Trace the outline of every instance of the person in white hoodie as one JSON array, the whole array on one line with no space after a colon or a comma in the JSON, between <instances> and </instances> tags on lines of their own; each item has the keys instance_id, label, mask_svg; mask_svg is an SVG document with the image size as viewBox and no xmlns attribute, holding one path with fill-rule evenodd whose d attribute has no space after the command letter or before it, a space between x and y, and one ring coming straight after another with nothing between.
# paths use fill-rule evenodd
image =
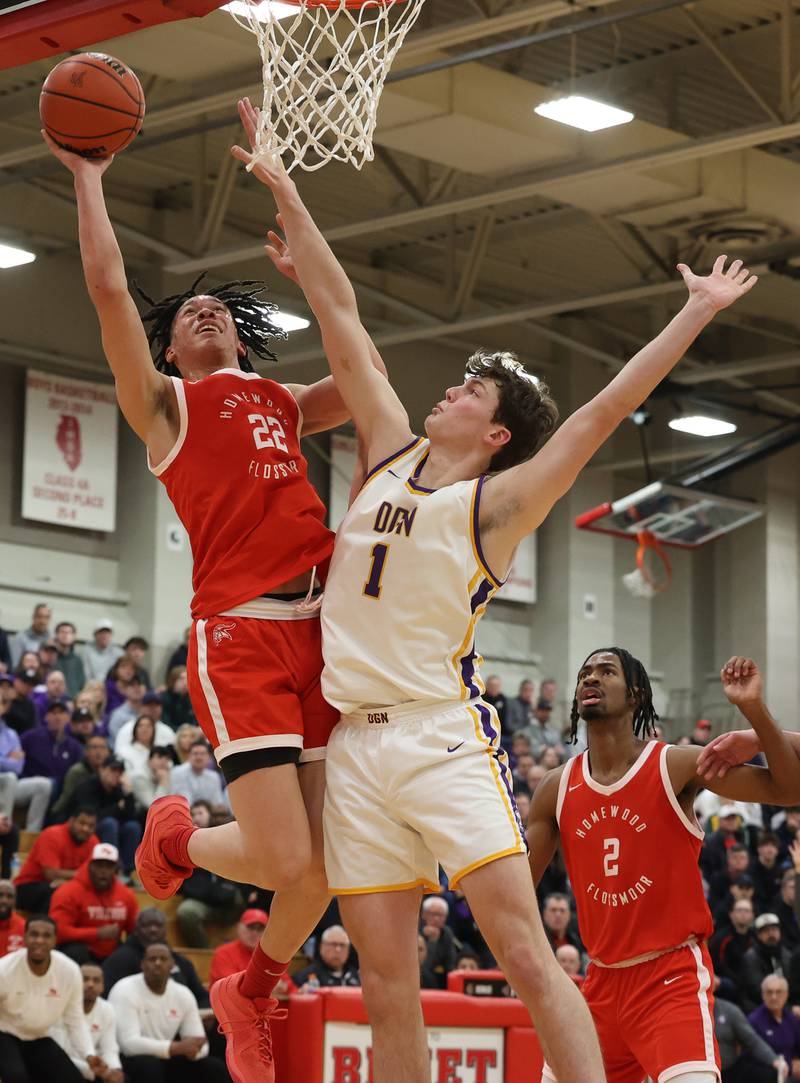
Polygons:
<instances>
[{"instance_id":1,"label":"person in white hoodie","mask_svg":"<svg viewBox=\"0 0 800 1083\"><path fill-rule=\"evenodd\" d=\"M80 970L76 963L55 949L56 929L53 919L44 915L31 915L26 922L24 947L0 959L0 1072L4 1083L41 1083L46 1080L62 1083L83 1083L83 1077L65 1052L50 1035L53 1027L61 1026L90 1069L96 1071L102 1064L93 1052L83 1007L83 990Z\"/></svg>"},{"instance_id":2,"label":"person in white hoodie","mask_svg":"<svg viewBox=\"0 0 800 1083\"><path fill-rule=\"evenodd\" d=\"M104 1083L124 1083L116 1034L116 1015L110 1003L103 998L104 981L102 968L97 963L87 963L80 966L83 985L83 1008L91 1042L92 1051L100 1062L92 1067L75 1047L71 1036L61 1022L51 1029L51 1036L66 1051L73 1063L79 1070L84 1079L91 1081L99 1079Z\"/></svg>"}]
</instances>

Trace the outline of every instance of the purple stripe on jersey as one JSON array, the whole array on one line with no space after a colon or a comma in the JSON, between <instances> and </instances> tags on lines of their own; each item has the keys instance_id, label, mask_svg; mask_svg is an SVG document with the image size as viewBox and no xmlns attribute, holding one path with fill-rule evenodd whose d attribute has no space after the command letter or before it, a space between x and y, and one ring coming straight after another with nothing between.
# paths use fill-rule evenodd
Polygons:
<instances>
[{"instance_id":1,"label":"purple stripe on jersey","mask_svg":"<svg viewBox=\"0 0 800 1083\"><path fill-rule=\"evenodd\" d=\"M470 600L470 608L472 613L475 613L478 607L486 603L488 596L494 588L494 584L489 579L483 579L480 585L476 591L472 596Z\"/></svg>"},{"instance_id":2,"label":"purple stripe on jersey","mask_svg":"<svg viewBox=\"0 0 800 1083\"><path fill-rule=\"evenodd\" d=\"M501 748L495 751L494 756L499 768L501 778L507 792L511 805L513 811L516 824L522 838L525 843L526 853L528 849L525 828L522 822L513 793L513 779L508 762L507 754Z\"/></svg>"},{"instance_id":3,"label":"purple stripe on jersey","mask_svg":"<svg viewBox=\"0 0 800 1083\"><path fill-rule=\"evenodd\" d=\"M493 743L499 739L499 733L493 724L492 713L489 707L481 702L475 705L481 719L482 728L485 736Z\"/></svg>"}]
</instances>

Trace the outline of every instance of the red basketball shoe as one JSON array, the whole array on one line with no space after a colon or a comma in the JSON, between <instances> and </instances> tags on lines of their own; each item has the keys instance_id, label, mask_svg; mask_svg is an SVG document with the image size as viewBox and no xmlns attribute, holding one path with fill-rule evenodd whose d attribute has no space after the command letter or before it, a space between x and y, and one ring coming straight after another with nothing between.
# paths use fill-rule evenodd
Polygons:
<instances>
[{"instance_id":1,"label":"red basketball shoe","mask_svg":"<svg viewBox=\"0 0 800 1083\"><path fill-rule=\"evenodd\" d=\"M242 971L217 981L211 988L210 999L221 1032L226 1038L226 1061L228 1069L234 1083L274 1083L275 1076L270 1025L270 1018L285 1018L286 1012L280 1009L278 1000L271 998L252 999L243 996L239 990L244 973Z\"/></svg>"},{"instance_id":2,"label":"red basketball shoe","mask_svg":"<svg viewBox=\"0 0 800 1083\"><path fill-rule=\"evenodd\" d=\"M149 808L143 837L135 856L135 866L143 887L154 898L165 900L175 894L183 882L194 870L190 867L179 867L167 859L163 851L164 838L176 827L193 827L186 797L170 795L157 799Z\"/></svg>"}]
</instances>

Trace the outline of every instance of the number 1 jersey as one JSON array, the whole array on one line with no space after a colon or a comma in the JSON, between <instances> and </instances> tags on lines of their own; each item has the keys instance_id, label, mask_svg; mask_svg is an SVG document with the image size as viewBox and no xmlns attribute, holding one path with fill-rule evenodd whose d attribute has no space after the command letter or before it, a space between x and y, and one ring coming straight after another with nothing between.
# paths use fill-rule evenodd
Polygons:
<instances>
[{"instance_id":1,"label":"number 1 jersey","mask_svg":"<svg viewBox=\"0 0 800 1083\"><path fill-rule=\"evenodd\" d=\"M575 896L581 937L591 958L609 966L677 947L691 939L704 940L713 933L711 916L704 896L698 862L704 834L694 820L686 816L671 785L667 767L668 745L654 740L645 745L636 761L619 782L605 787L591 777L587 751L568 762L562 772L558 796L557 817L568 876Z\"/></svg>"},{"instance_id":2,"label":"number 1 jersey","mask_svg":"<svg viewBox=\"0 0 800 1083\"><path fill-rule=\"evenodd\" d=\"M162 462L149 468L163 483L190 540L193 557L193 618L208 618L264 594L297 575L326 564L332 551L334 537L324 524L325 508L307 478L307 464L299 448L300 410L291 392L276 382L236 369L221 369L194 383L173 377L181 424L176 442Z\"/></svg>"}]
</instances>

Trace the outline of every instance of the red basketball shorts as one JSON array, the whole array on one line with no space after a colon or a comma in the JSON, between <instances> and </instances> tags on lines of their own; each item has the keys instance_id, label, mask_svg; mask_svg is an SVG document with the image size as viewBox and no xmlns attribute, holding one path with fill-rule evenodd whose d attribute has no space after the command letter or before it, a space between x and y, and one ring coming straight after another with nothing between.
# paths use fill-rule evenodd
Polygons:
<instances>
[{"instance_id":1,"label":"red basketball shorts","mask_svg":"<svg viewBox=\"0 0 800 1083\"><path fill-rule=\"evenodd\" d=\"M213 748L218 763L231 754L271 748L299 748L301 762L323 759L331 730L340 716L323 698L320 686L322 661L319 613L297 614L292 604L259 599L217 617L194 620L189 647L187 669L190 698L199 724ZM254 612L283 615L264 617L242 616Z\"/></svg>"},{"instance_id":2,"label":"red basketball shorts","mask_svg":"<svg viewBox=\"0 0 800 1083\"><path fill-rule=\"evenodd\" d=\"M614 970L591 965L582 991L589 1006L599 1037L608 1083L643 1083L648 1076L656 1083L665 1083L689 1072L712 1072L720 1078L720 1061L713 1028L713 967L705 944L687 946L666 953L650 961ZM546 1068L544 1078L554 1078Z\"/></svg>"}]
</instances>

